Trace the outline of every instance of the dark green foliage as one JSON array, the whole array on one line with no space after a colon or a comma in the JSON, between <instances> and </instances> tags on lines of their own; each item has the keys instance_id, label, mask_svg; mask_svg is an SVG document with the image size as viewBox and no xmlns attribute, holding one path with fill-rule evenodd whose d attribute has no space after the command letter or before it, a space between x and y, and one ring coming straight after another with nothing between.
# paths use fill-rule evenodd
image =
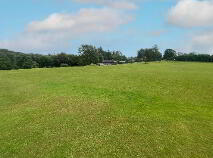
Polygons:
<instances>
[{"instance_id":1,"label":"dark green foliage","mask_svg":"<svg viewBox=\"0 0 213 158\"><path fill-rule=\"evenodd\" d=\"M0 69L3 70L10 70L14 68L13 65L15 64L12 62L12 58L9 57L9 54L4 53L0 52Z\"/></svg>"},{"instance_id":2,"label":"dark green foliage","mask_svg":"<svg viewBox=\"0 0 213 158\"><path fill-rule=\"evenodd\" d=\"M94 46L88 45L82 45L79 49L79 53L82 59L82 64L85 65L96 64L100 62L100 60L99 60L101 55Z\"/></svg>"},{"instance_id":3,"label":"dark green foliage","mask_svg":"<svg viewBox=\"0 0 213 158\"><path fill-rule=\"evenodd\" d=\"M112 59L116 61L125 61L128 59L119 51L113 51L112 54Z\"/></svg>"},{"instance_id":4,"label":"dark green foliage","mask_svg":"<svg viewBox=\"0 0 213 158\"><path fill-rule=\"evenodd\" d=\"M11 51L4 49L0 49L0 69L4 70L17 69L19 68L18 64L20 64L20 60L27 63L22 63L21 66L22 67L28 68L29 66L30 61L31 63L31 58L27 54L25 58L23 53L15 52L17 53L15 53Z\"/></svg>"},{"instance_id":5,"label":"dark green foliage","mask_svg":"<svg viewBox=\"0 0 213 158\"><path fill-rule=\"evenodd\" d=\"M98 48L97 50L99 57L99 62L102 62L104 60L113 60L118 62L121 61L127 61L127 57L126 56L121 53L123 52L117 51L111 51L107 50L109 51L104 51L102 48L103 47Z\"/></svg>"},{"instance_id":6,"label":"dark green foliage","mask_svg":"<svg viewBox=\"0 0 213 158\"><path fill-rule=\"evenodd\" d=\"M157 46L152 47L154 48L141 49L138 51L137 60L138 61L143 61L147 62L152 61L160 61L162 57L162 55L159 50Z\"/></svg>"},{"instance_id":7,"label":"dark green foliage","mask_svg":"<svg viewBox=\"0 0 213 158\"><path fill-rule=\"evenodd\" d=\"M52 57L53 61L53 65L56 67L61 67L59 66L63 63L68 63L68 59L65 53L60 53L62 54L53 55Z\"/></svg>"},{"instance_id":8,"label":"dark green foliage","mask_svg":"<svg viewBox=\"0 0 213 158\"><path fill-rule=\"evenodd\" d=\"M105 60L109 60L106 54L106 51L103 50L101 46L100 48L97 48L97 50L99 57L99 61L100 63L103 62L104 58ZM110 55L112 54L110 53L109 53Z\"/></svg>"},{"instance_id":9,"label":"dark green foliage","mask_svg":"<svg viewBox=\"0 0 213 158\"><path fill-rule=\"evenodd\" d=\"M94 47L96 46L88 45L82 45L79 49L79 55L77 55L62 53L54 55L29 54L27 54L16 52L11 51L4 49L0 49L0 70L22 69L38 68L42 68L47 67L47 68L54 67L75 66L81 66L100 63L104 60L126 61L127 60L125 56L119 51L104 51L101 47L99 48Z\"/></svg>"},{"instance_id":10,"label":"dark green foliage","mask_svg":"<svg viewBox=\"0 0 213 158\"><path fill-rule=\"evenodd\" d=\"M72 55L67 55L68 57L68 63L66 63L70 66L80 66L80 57L76 55L74 55L70 54Z\"/></svg>"},{"instance_id":11,"label":"dark green foliage","mask_svg":"<svg viewBox=\"0 0 213 158\"><path fill-rule=\"evenodd\" d=\"M143 61L146 63L152 61L159 61L162 59L162 55L156 45L151 48L139 49L137 57L128 58L119 51L106 51L102 49L102 47L97 48L91 45L82 45L79 49L79 55L70 54L62 53L54 55L28 54L17 52L10 51L6 49L0 49L0 70L22 69L41 68L61 67L74 66L83 66L93 64L101 63L105 60L112 60L118 63L128 63L139 62ZM171 49L167 49L164 53L163 59L167 60L186 61L213 62L213 55L203 54L189 53L191 54L177 53Z\"/></svg>"},{"instance_id":12,"label":"dark green foliage","mask_svg":"<svg viewBox=\"0 0 213 158\"><path fill-rule=\"evenodd\" d=\"M39 64L35 61L33 61L32 66L32 68L39 68Z\"/></svg>"},{"instance_id":13,"label":"dark green foliage","mask_svg":"<svg viewBox=\"0 0 213 158\"><path fill-rule=\"evenodd\" d=\"M121 61L125 61L127 60L126 56L125 56L119 51L112 51L112 52L108 50L109 51L105 51L100 47L101 48L97 48L91 45L83 45L79 48L80 60L80 65L89 65L93 63L94 64L100 63L104 60L113 60L118 62Z\"/></svg>"},{"instance_id":14,"label":"dark green foliage","mask_svg":"<svg viewBox=\"0 0 213 158\"><path fill-rule=\"evenodd\" d=\"M26 54L20 54L16 56L16 62L17 68L24 69L31 69L33 66L33 61L31 56Z\"/></svg>"},{"instance_id":15,"label":"dark green foliage","mask_svg":"<svg viewBox=\"0 0 213 158\"><path fill-rule=\"evenodd\" d=\"M179 54L175 59L175 60L180 61L193 61L208 62L213 62L213 54L212 56L208 54L194 54L196 53L185 54L179 53Z\"/></svg>"},{"instance_id":16,"label":"dark green foliage","mask_svg":"<svg viewBox=\"0 0 213 158\"><path fill-rule=\"evenodd\" d=\"M109 50L108 51L104 51L103 54L102 54L105 60L112 60L113 59L112 54Z\"/></svg>"},{"instance_id":17,"label":"dark green foliage","mask_svg":"<svg viewBox=\"0 0 213 158\"><path fill-rule=\"evenodd\" d=\"M175 60L175 59L177 55L175 50L171 49L166 49L164 53L163 59L166 60Z\"/></svg>"}]
</instances>

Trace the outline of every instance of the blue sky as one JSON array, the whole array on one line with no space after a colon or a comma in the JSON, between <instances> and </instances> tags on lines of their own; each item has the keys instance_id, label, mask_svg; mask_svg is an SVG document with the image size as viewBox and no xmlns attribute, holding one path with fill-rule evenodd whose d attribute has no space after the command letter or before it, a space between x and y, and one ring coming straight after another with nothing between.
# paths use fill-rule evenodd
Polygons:
<instances>
[{"instance_id":1,"label":"blue sky","mask_svg":"<svg viewBox=\"0 0 213 158\"><path fill-rule=\"evenodd\" d=\"M5 48L13 50L34 53L40 53L44 54L64 52L69 53L76 53L78 48L82 44L91 44L97 46L101 46L105 49L116 50L121 50L126 56L135 56L137 52L140 48L152 47L156 43L162 52L167 48L172 48L178 51L185 52L199 51L205 53L212 53L213 47L213 0L205 0L201 1L197 0L21 0L17 1L11 0L1 0L0 19L0 48Z\"/></svg>"}]
</instances>

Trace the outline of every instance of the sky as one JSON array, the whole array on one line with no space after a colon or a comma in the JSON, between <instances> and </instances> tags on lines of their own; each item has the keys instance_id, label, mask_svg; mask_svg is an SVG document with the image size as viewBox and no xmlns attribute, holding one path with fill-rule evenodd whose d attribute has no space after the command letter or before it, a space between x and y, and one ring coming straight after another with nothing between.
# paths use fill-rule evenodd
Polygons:
<instances>
[{"instance_id":1,"label":"sky","mask_svg":"<svg viewBox=\"0 0 213 158\"><path fill-rule=\"evenodd\" d=\"M17 0L0 0L0 48L29 53L51 54L63 52L76 54L81 44L91 44L97 47L101 46L106 50L119 50L128 56L135 56L140 48L149 48L156 44L162 52L169 47L180 52L195 52L213 54L213 0Z\"/></svg>"}]
</instances>

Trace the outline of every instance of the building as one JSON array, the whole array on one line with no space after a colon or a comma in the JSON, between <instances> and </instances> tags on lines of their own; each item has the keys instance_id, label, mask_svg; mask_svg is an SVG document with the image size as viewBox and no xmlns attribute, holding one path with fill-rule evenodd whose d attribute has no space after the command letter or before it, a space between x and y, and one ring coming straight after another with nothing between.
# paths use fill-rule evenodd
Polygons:
<instances>
[{"instance_id":1,"label":"building","mask_svg":"<svg viewBox=\"0 0 213 158\"><path fill-rule=\"evenodd\" d=\"M105 65L117 65L119 63L117 61L111 60L103 60L102 64L103 63Z\"/></svg>"}]
</instances>

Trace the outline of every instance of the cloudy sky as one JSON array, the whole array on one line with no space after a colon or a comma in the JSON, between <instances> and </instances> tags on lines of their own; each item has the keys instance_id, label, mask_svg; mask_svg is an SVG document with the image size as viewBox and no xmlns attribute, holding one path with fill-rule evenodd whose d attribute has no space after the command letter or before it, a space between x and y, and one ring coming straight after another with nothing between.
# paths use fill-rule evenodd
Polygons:
<instances>
[{"instance_id":1,"label":"cloudy sky","mask_svg":"<svg viewBox=\"0 0 213 158\"><path fill-rule=\"evenodd\" d=\"M97 46L101 46L105 49L116 50L122 51L125 55L130 56L136 55L137 50L141 48L151 47L156 43L162 52L167 48L172 48L178 51L185 52L199 51L200 52L213 54L213 0L0 0L0 48L6 48L11 50L44 54L62 52L73 53L77 52L77 48L82 44L91 44Z\"/></svg>"}]
</instances>

